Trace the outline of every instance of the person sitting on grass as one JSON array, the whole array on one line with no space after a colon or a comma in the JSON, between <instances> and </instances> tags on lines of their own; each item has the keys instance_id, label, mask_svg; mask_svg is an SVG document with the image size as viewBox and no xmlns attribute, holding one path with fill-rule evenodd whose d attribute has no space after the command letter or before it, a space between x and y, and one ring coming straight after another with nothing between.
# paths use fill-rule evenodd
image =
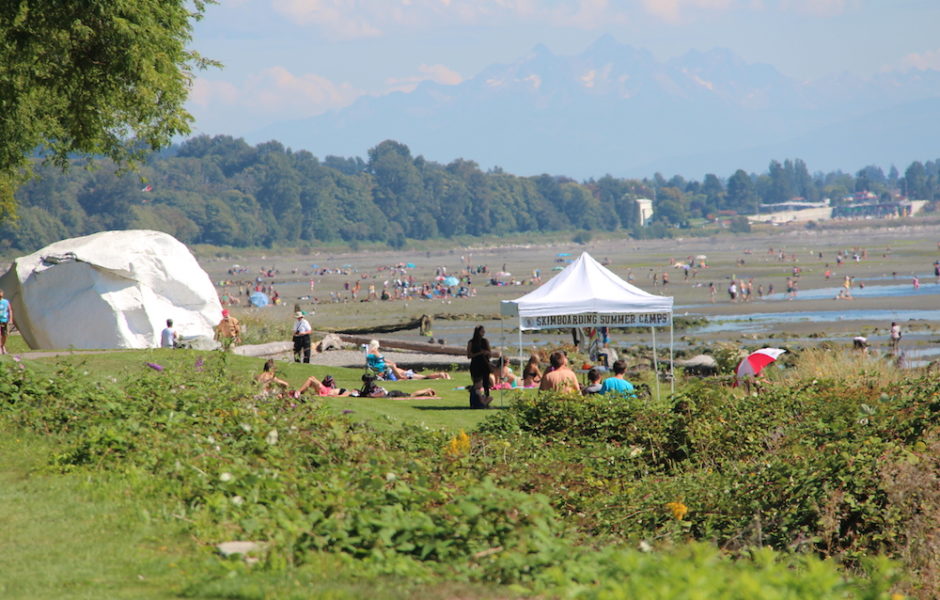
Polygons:
<instances>
[{"instance_id":1,"label":"person sitting on grass","mask_svg":"<svg viewBox=\"0 0 940 600\"><path fill-rule=\"evenodd\" d=\"M581 391L582 395L600 394L602 388L601 379L601 374L599 370L595 368L593 368L588 371L587 376L588 384L581 387Z\"/></svg>"},{"instance_id":2,"label":"person sitting on grass","mask_svg":"<svg viewBox=\"0 0 940 600\"><path fill-rule=\"evenodd\" d=\"M376 376L369 374L362 375L363 386L359 391L358 397L381 398L422 398L437 397L437 391L431 388L426 388L410 392L406 392L399 390L388 390L376 384Z\"/></svg>"},{"instance_id":3,"label":"person sitting on grass","mask_svg":"<svg viewBox=\"0 0 940 600\"><path fill-rule=\"evenodd\" d=\"M297 391L295 396L300 396L306 391L311 388L320 396L333 396L342 397L351 395L351 391L344 388L338 388L332 375L328 375L321 381L311 375Z\"/></svg>"},{"instance_id":4,"label":"person sitting on grass","mask_svg":"<svg viewBox=\"0 0 940 600\"><path fill-rule=\"evenodd\" d=\"M539 388L540 391L552 391L564 393L568 393L580 395L580 387L577 377L573 371L569 368L567 356L563 351L555 351L550 356L550 362L552 369L542 377Z\"/></svg>"},{"instance_id":5,"label":"person sitting on grass","mask_svg":"<svg viewBox=\"0 0 940 600\"><path fill-rule=\"evenodd\" d=\"M471 409L484 409L489 408L493 399L492 395L488 395L483 383L483 379L478 379L469 386L469 403Z\"/></svg>"},{"instance_id":6,"label":"person sitting on grass","mask_svg":"<svg viewBox=\"0 0 940 600\"><path fill-rule=\"evenodd\" d=\"M523 383L523 387L528 388L537 387L541 380L542 376L540 369L540 363L538 355L532 354L529 359L528 362L522 372Z\"/></svg>"},{"instance_id":7,"label":"person sitting on grass","mask_svg":"<svg viewBox=\"0 0 940 600\"><path fill-rule=\"evenodd\" d=\"M393 362L385 360L384 356L379 353L379 340L371 340L369 344L366 359L368 367L375 372L381 377L393 380L426 379L451 379L450 374L442 371L426 374L417 373L412 370L406 370L399 367Z\"/></svg>"},{"instance_id":8,"label":"person sitting on grass","mask_svg":"<svg viewBox=\"0 0 940 600\"><path fill-rule=\"evenodd\" d=\"M280 392L286 390L289 386L288 382L276 376L276 364L274 359L268 359L264 364L262 372L255 376L255 380L262 385L263 392Z\"/></svg>"},{"instance_id":9,"label":"person sitting on grass","mask_svg":"<svg viewBox=\"0 0 940 600\"><path fill-rule=\"evenodd\" d=\"M612 369L614 374L603 381L599 394L617 394L635 397L634 385L625 379L626 363L622 360L618 360L613 363Z\"/></svg>"},{"instance_id":10,"label":"person sitting on grass","mask_svg":"<svg viewBox=\"0 0 940 600\"><path fill-rule=\"evenodd\" d=\"M521 379L512 372L509 365L508 359L502 356L497 359L497 364L491 376L496 379L495 384L491 386L494 389L507 389L516 387L521 383Z\"/></svg>"}]
</instances>

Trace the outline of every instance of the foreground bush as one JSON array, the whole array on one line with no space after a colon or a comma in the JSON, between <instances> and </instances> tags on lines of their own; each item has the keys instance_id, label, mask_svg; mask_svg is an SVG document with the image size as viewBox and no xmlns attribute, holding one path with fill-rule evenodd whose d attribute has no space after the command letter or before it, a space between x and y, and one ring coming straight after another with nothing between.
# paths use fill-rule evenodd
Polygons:
<instances>
[{"instance_id":1,"label":"foreground bush","mask_svg":"<svg viewBox=\"0 0 940 600\"><path fill-rule=\"evenodd\" d=\"M485 422L479 430L492 445L507 443L514 448L529 448L504 465L503 479L547 494L557 489L556 507L585 533L631 539L696 539L712 541L731 551L766 545L784 552L809 552L857 567L868 556L881 553L903 558L922 587L918 593L924 598L939 595L935 566L940 558L940 455L940 381L935 377L918 377L882 388L868 379L791 381L788 386L771 387L757 396L706 383L684 385L678 395L664 405L605 398L559 399L535 396L520 398L510 409ZM532 468L532 454L553 461L550 469ZM670 504L683 506L681 527L677 527Z\"/></svg>"},{"instance_id":2,"label":"foreground bush","mask_svg":"<svg viewBox=\"0 0 940 600\"><path fill-rule=\"evenodd\" d=\"M7 424L57 437L63 446L54 463L60 470L100 468L123 472L139 491L168 499L173 517L191 524L192 534L209 544L238 538L266 542L262 564L269 569L298 568L324 552L346 557L367 571L425 581L436 578L515 584L519 590L601 598L637 597L639 589L654 590L643 597L679 598L691 586L710 590L709 597L748 597L879 598L889 580L884 571L852 583L831 564L810 556L836 557L854 570L862 569L870 555L884 553L901 558L916 577L912 590L926 598L936 589L928 577L936 567L936 497L938 383L924 377L884 391L816 381L770 391L762 397L742 396L708 384L682 386L682 392L664 405L606 399L562 400L546 396L524 399L492 416L474 436L457 436L410 427L382 433L311 405L255 396L251 383L230 377L222 354L205 359L181 352L163 365L142 365L118 381L94 383L72 366L46 377L10 363L0 363L0 414ZM685 545L694 539L713 542L742 559L734 562L713 548ZM646 553L623 549L623 545L673 549ZM751 550L769 545L780 554Z\"/></svg>"}]
</instances>

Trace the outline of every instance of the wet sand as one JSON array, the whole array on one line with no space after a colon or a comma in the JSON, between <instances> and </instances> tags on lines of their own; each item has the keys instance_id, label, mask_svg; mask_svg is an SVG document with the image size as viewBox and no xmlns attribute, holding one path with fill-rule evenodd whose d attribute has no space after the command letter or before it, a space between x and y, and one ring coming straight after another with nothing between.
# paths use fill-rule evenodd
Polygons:
<instances>
[{"instance_id":1,"label":"wet sand","mask_svg":"<svg viewBox=\"0 0 940 600\"><path fill-rule=\"evenodd\" d=\"M676 315L702 316L712 320L710 327L675 332L685 345L752 338L791 339L812 343L820 338L849 340L859 334L875 338L885 333L892 320L898 320L907 333L905 343L929 344L940 309L940 288L932 274L934 261L939 258L940 224L929 225L829 231L777 228L749 235L640 241L611 237L580 245L570 242L394 251L237 256L201 261L215 282L230 278L247 282L258 276L260 267L276 268L279 273L264 283L274 282L285 303L278 307L235 310L256 318L288 324L295 302L305 311L316 311L310 320L315 328L359 327L403 322L427 314L463 315L456 320L434 319L434 334L452 345L464 342L477 322L488 325L491 340L515 346L514 322L497 320L499 301L516 298L536 288L531 281L534 269L541 269L543 283L584 250L617 274L650 293L674 296ZM513 275L500 278L519 285L489 286L487 275L470 275L476 296L467 299L352 302L343 286L360 280L363 298L373 283L378 293L394 275L378 268L411 261L416 267L406 271L420 281L432 280L438 267L458 276L466 265L487 265L491 274L505 270ZM731 278L753 280L753 288L775 289L771 299L731 304L726 291ZM535 331L524 336L525 345L568 340L569 335ZM794 301L778 299L795 267L800 269L799 290ZM838 289L847 274L855 280L853 300L835 300L827 296ZM684 277L684 270L673 265L705 254L707 267ZM339 268L348 265L346 274L312 275L313 266ZM624 343L643 343L649 332L619 336ZM225 273L235 262L248 268L248 272L230 276ZM418 338L417 330L388 334L403 339ZM245 298L244 286L219 288ZM848 253L848 260L839 266L835 256L840 249ZM755 315L754 321L743 331L740 324L745 315ZM709 281L717 287L716 303L710 302ZM920 275L920 289L913 293L912 274ZM667 273L671 282L664 288L661 274ZM331 304L330 291L344 300Z\"/></svg>"}]
</instances>

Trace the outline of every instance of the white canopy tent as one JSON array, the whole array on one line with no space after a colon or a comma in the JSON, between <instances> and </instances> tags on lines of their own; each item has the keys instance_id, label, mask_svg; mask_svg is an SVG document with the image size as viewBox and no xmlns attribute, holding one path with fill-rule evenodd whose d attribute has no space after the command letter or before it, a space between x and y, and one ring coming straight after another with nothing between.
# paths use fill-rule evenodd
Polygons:
<instances>
[{"instance_id":1,"label":"white canopy tent","mask_svg":"<svg viewBox=\"0 0 940 600\"><path fill-rule=\"evenodd\" d=\"M500 313L505 316L516 316L519 320L519 353L522 357L522 331L527 330L556 329L582 327L650 327L658 385L658 363L656 349L656 327L669 327L670 370L673 362L673 298L650 294L625 281L599 263L586 252L539 288L515 300L501 302Z\"/></svg>"}]
</instances>

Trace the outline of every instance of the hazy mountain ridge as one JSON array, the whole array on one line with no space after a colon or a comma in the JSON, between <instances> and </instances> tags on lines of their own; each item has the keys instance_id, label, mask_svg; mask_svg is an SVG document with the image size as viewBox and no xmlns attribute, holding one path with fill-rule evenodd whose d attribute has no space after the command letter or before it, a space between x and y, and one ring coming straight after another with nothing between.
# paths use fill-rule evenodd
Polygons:
<instances>
[{"instance_id":1,"label":"hazy mountain ridge","mask_svg":"<svg viewBox=\"0 0 940 600\"><path fill-rule=\"evenodd\" d=\"M368 148L387 138L407 143L414 152L445 163L459 157L478 161L483 167L500 166L518 174L556 173L587 179L609 173L619 176L650 175L649 168L698 176L708 171L727 175L735 169L762 170L772 157L805 156L813 169L859 168L860 163L897 164L938 153L940 106L940 71L886 71L868 79L842 74L807 82L795 81L768 64L748 63L726 48L692 52L661 62L648 51L619 43L606 35L578 55L558 56L540 44L515 62L492 65L454 87L425 81L412 92L362 98L349 107L306 120L281 123L248 136L253 143L274 138L291 147L308 149L319 155L363 156Z\"/></svg>"}]
</instances>

